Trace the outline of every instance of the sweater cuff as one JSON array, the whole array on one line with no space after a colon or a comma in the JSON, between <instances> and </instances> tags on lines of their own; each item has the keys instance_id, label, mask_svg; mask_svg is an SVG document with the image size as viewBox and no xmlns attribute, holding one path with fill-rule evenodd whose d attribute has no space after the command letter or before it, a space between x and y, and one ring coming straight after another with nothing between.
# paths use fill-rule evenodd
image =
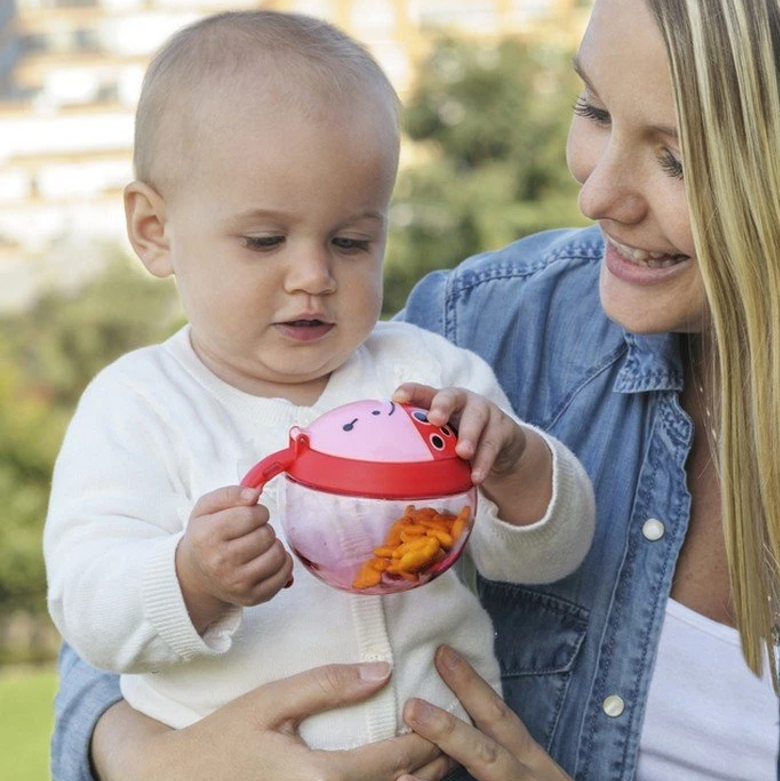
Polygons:
<instances>
[{"instance_id":1,"label":"sweater cuff","mask_svg":"<svg viewBox=\"0 0 780 781\"><path fill-rule=\"evenodd\" d=\"M590 547L594 530L595 509L592 488L589 479L580 463L562 443L535 427L523 424L540 435L552 452L552 496L544 516L537 522L522 526L515 526L499 519L496 505L480 492L478 502L478 517L472 533L470 554L480 574L492 580L531 584L550 583L569 575L580 565Z\"/></svg>"},{"instance_id":2,"label":"sweater cuff","mask_svg":"<svg viewBox=\"0 0 780 781\"><path fill-rule=\"evenodd\" d=\"M141 588L147 617L160 637L185 662L198 657L220 655L231 647L233 635L241 623L242 610L238 607L232 607L216 622L209 627L202 637L191 622L176 574L175 555L182 534L177 534L160 541L143 572Z\"/></svg>"}]
</instances>

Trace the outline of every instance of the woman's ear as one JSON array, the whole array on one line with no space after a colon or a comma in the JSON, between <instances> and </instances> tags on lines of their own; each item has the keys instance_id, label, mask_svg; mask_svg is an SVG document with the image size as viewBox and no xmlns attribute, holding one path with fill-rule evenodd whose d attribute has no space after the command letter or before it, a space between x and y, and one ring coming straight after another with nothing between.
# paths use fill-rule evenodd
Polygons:
<instances>
[{"instance_id":1,"label":"woman's ear","mask_svg":"<svg viewBox=\"0 0 780 781\"><path fill-rule=\"evenodd\" d=\"M124 191L124 201L128 238L135 251L149 272L158 278L166 278L174 273L170 250L169 239L166 233L166 220L165 203L161 196L148 184L136 180L127 185Z\"/></svg>"}]
</instances>

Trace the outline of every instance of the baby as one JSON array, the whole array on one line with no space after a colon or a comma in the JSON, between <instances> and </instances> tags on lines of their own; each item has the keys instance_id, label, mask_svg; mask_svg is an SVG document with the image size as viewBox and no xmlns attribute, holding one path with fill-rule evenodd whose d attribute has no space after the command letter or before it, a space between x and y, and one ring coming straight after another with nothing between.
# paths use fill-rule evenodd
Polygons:
<instances>
[{"instance_id":1,"label":"baby","mask_svg":"<svg viewBox=\"0 0 780 781\"><path fill-rule=\"evenodd\" d=\"M428 410L431 423L458 425L458 454L472 462L472 477L482 490L467 555L487 578L519 582L551 582L573 572L589 549L595 515L590 484L578 462L559 442L516 420L489 367L475 355L413 325L380 322L382 262L399 151L399 109L396 95L378 65L360 45L327 23L298 15L255 11L220 14L183 29L164 45L148 69L137 112L134 180L124 191L129 240L146 268L158 278L174 275L188 324L166 342L127 354L100 373L84 391L56 463L44 540L51 615L65 639L92 665L122 673L122 692L132 706L174 727L183 727L260 684L329 662L386 661L392 665L391 683L369 701L310 718L302 724L302 736L314 748L347 748L389 737L404 729L399 710L408 696L421 696L464 716L455 698L430 669L434 648L444 640L459 650L497 690L500 686L490 619L452 569L422 588L386 596L354 594L330 588L300 566L294 568L278 523L275 480L260 492L239 485L245 467L286 445L292 425L305 426L334 406L361 399L409 401Z\"/></svg>"}]
</instances>

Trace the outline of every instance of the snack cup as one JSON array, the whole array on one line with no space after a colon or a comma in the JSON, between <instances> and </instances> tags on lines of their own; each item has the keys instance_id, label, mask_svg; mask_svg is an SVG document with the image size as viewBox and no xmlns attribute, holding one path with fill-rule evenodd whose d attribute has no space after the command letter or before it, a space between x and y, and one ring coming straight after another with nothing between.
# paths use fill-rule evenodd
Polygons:
<instances>
[{"instance_id":1,"label":"snack cup","mask_svg":"<svg viewBox=\"0 0 780 781\"><path fill-rule=\"evenodd\" d=\"M341 406L321 416L305 429L291 428L289 447L260 461L246 475L241 484L260 488L275 476L284 474L280 500L281 523L287 543L304 566L324 583L357 594L390 594L422 586L447 570L460 557L472 528L477 493L470 476L471 466L455 453L456 433L452 427L431 425L424 409L386 401L366 400Z\"/></svg>"}]
</instances>

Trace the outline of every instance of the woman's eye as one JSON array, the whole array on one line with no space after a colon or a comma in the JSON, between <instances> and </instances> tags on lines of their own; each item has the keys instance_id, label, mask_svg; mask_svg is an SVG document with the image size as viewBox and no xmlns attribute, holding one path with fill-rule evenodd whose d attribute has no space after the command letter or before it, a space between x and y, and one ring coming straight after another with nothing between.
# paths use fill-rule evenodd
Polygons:
<instances>
[{"instance_id":1,"label":"woman's eye","mask_svg":"<svg viewBox=\"0 0 780 781\"><path fill-rule=\"evenodd\" d=\"M368 240L355 239L343 237L337 237L332 240L332 244L340 250L350 252L368 251L370 244Z\"/></svg>"},{"instance_id":2,"label":"woman's eye","mask_svg":"<svg viewBox=\"0 0 780 781\"><path fill-rule=\"evenodd\" d=\"M681 162L668 150L663 150L659 157L659 161L662 168L669 176L679 179L683 179L683 167Z\"/></svg>"},{"instance_id":3,"label":"woman's eye","mask_svg":"<svg viewBox=\"0 0 780 781\"><path fill-rule=\"evenodd\" d=\"M584 117L599 124L609 124L611 120L609 112L603 109L598 108L587 102L584 97L579 97L574 105L573 110L576 115Z\"/></svg>"},{"instance_id":4,"label":"woman's eye","mask_svg":"<svg viewBox=\"0 0 780 781\"><path fill-rule=\"evenodd\" d=\"M250 236L244 237L245 246L250 249L261 250L266 250L275 248L284 242L284 237L275 235L273 236Z\"/></svg>"}]
</instances>

